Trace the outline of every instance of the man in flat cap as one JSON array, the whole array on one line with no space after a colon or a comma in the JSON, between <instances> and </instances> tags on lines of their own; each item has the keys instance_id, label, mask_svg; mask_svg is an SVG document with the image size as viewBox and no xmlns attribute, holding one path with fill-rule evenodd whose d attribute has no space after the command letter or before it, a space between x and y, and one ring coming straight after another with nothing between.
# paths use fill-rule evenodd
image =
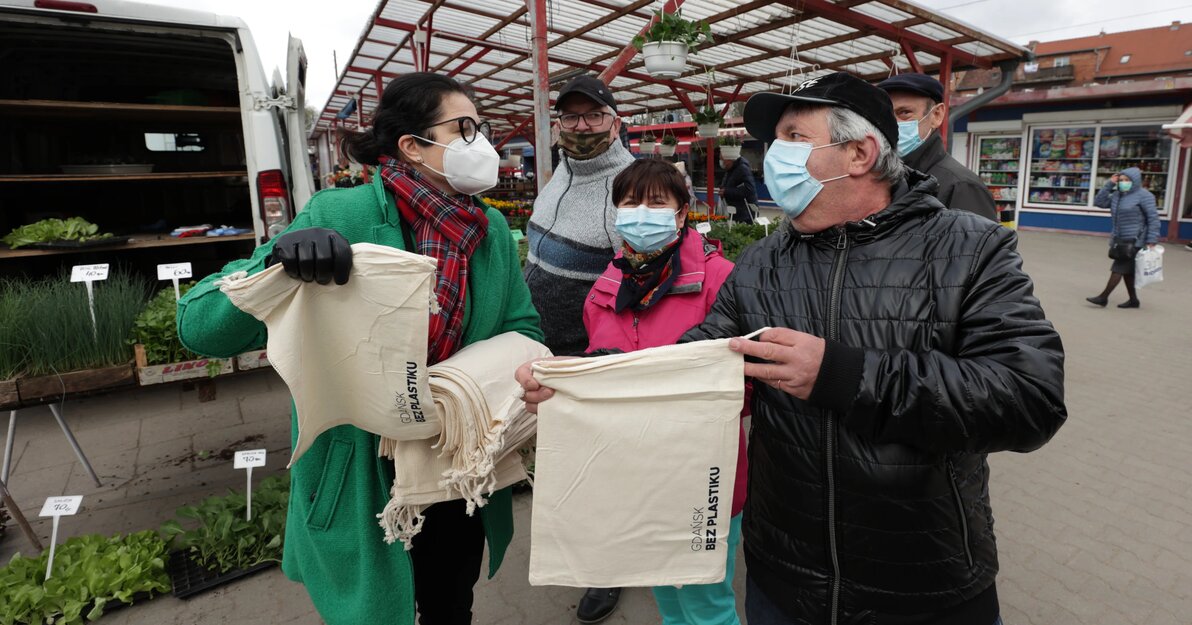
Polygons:
<instances>
[{"instance_id":1,"label":"man in flat cap","mask_svg":"<svg viewBox=\"0 0 1192 625\"><path fill-rule=\"evenodd\" d=\"M943 102L944 86L936 79L922 73L903 73L887 79L877 85L889 94L898 123L898 153L909 167L935 177L939 184L938 198L946 207L970 211L994 221L998 220L994 199L988 189L978 176L947 153L942 142L940 130L945 118L947 103Z\"/></svg>"}]
</instances>

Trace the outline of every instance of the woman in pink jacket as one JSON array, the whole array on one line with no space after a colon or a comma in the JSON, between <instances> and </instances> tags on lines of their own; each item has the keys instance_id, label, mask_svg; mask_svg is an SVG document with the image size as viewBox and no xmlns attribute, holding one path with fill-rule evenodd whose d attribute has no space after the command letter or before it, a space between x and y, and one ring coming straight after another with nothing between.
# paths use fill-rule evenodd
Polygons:
<instances>
[{"instance_id":1,"label":"woman in pink jacket","mask_svg":"<svg viewBox=\"0 0 1192 625\"><path fill-rule=\"evenodd\" d=\"M614 178L611 197L618 209L616 227L625 242L622 249L590 290L583 313L591 353L605 350L627 352L675 343L688 329L702 322L734 265L720 253L719 245L706 241L697 231L687 227L688 197L684 177L667 161L645 159L636 161ZM746 494L746 450L742 428L733 501L726 579L718 584L654 587L654 593L664 625L739 625L732 585L736 550L741 530L741 514Z\"/></svg>"}]
</instances>

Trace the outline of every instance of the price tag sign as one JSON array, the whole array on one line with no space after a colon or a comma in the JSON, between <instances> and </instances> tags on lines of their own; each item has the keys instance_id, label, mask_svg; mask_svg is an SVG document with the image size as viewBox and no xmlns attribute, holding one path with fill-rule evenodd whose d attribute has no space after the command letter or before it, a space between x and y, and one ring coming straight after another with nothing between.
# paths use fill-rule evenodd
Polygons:
<instances>
[{"instance_id":1,"label":"price tag sign","mask_svg":"<svg viewBox=\"0 0 1192 625\"><path fill-rule=\"evenodd\" d=\"M243 469L257 467L262 467L266 465L266 458L267 450L263 449L255 450L239 451L235 453L234 464L234 469Z\"/></svg>"},{"instance_id":2,"label":"price tag sign","mask_svg":"<svg viewBox=\"0 0 1192 625\"><path fill-rule=\"evenodd\" d=\"M78 512L83 496L61 496L59 497L48 497L40 513L41 517L52 517L52 533L47 564L46 578L49 579L52 575L52 569L56 546L60 516L74 515Z\"/></svg>"},{"instance_id":3,"label":"price tag sign","mask_svg":"<svg viewBox=\"0 0 1192 625\"><path fill-rule=\"evenodd\" d=\"M708 234L711 229L710 223L706 222L702 222L695 225L695 230L701 234Z\"/></svg>"},{"instance_id":4,"label":"price tag sign","mask_svg":"<svg viewBox=\"0 0 1192 625\"><path fill-rule=\"evenodd\" d=\"M93 285L95 281L100 281L108 279L109 269L109 264L96 264L94 265L81 265L72 267L71 282L83 282L87 291L90 311L93 324L93 334L97 334L97 330L94 307L94 294Z\"/></svg>"},{"instance_id":5,"label":"price tag sign","mask_svg":"<svg viewBox=\"0 0 1192 625\"><path fill-rule=\"evenodd\" d=\"M192 277L192 264L189 262L180 263L162 264L157 265L158 277L159 280L176 280Z\"/></svg>"},{"instance_id":6,"label":"price tag sign","mask_svg":"<svg viewBox=\"0 0 1192 625\"><path fill-rule=\"evenodd\" d=\"M192 277L192 266L190 262L162 264L157 265L158 277L159 280L171 280L175 291L176 301L180 299L179 280Z\"/></svg>"},{"instance_id":7,"label":"price tag sign","mask_svg":"<svg viewBox=\"0 0 1192 625\"><path fill-rule=\"evenodd\" d=\"M771 224L771 220L767 217L763 216L756 218L755 223L767 226Z\"/></svg>"},{"instance_id":8,"label":"price tag sign","mask_svg":"<svg viewBox=\"0 0 1192 625\"><path fill-rule=\"evenodd\" d=\"M246 520L251 520L251 516L252 500L251 496L252 484L252 471L254 467L264 467L266 464L266 458L267 450L263 449L256 450L248 450L236 452L234 458L234 469L246 469L247 478L246 499Z\"/></svg>"},{"instance_id":9,"label":"price tag sign","mask_svg":"<svg viewBox=\"0 0 1192 625\"><path fill-rule=\"evenodd\" d=\"M513 239L517 242L523 240L525 237L524 233L520 230L514 228L511 232Z\"/></svg>"},{"instance_id":10,"label":"price tag sign","mask_svg":"<svg viewBox=\"0 0 1192 625\"><path fill-rule=\"evenodd\" d=\"M62 497L51 497L47 499L40 513L40 517L67 516L76 514L83 498L82 496L64 496Z\"/></svg>"},{"instance_id":11,"label":"price tag sign","mask_svg":"<svg viewBox=\"0 0 1192 625\"><path fill-rule=\"evenodd\" d=\"M94 282L97 280L108 280L108 263L100 265L76 265L70 269L70 282Z\"/></svg>"}]
</instances>

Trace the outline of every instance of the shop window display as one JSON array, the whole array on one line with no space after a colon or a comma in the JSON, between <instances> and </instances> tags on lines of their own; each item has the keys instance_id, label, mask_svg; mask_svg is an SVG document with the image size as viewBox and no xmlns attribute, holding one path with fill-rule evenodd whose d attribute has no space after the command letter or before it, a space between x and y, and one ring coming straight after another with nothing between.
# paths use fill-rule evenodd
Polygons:
<instances>
[{"instance_id":1,"label":"shop window display","mask_svg":"<svg viewBox=\"0 0 1192 625\"><path fill-rule=\"evenodd\" d=\"M1096 127L1072 127L1068 128L1038 128L1031 131L1030 157L1027 201L1032 204L1088 207L1090 200L1090 190L1096 132Z\"/></svg>"},{"instance_id":2,"label":"shop window display","mask_svg":"<svg viewBox=\"0 0 1192 625\"><path fill-rule=\"evenodd\" d=\"M1130 167L1136 167L1142 171L1142 186L1155 196L1157 207L1161 214L1166 208L1168 181L1172 171L1172 140L1157 126L1106 126L1101 129L1098 153L1096 184L1095 188L1099 189L1108 181L1110 176Z\"/></svg>"}]
</instances>

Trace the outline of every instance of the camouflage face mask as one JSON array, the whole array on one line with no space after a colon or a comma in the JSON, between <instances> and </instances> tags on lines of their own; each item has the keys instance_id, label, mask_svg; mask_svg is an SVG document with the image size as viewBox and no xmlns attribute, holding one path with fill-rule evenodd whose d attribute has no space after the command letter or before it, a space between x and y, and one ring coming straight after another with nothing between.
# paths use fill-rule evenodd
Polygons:
<instances>
[{"instance_id":1,"label":"camouflage face mask","mask_svg":"<svg viewBox=\"0 0 1192 625\"><path fill-rule=\"evenodd\" d=\"M559 133L559 145L569 157L578 160L586 160L596 157L607 150L611 142L611 137L609 131L590 133L582 133L564 130Z\"/></svg>"}]
</instances>

